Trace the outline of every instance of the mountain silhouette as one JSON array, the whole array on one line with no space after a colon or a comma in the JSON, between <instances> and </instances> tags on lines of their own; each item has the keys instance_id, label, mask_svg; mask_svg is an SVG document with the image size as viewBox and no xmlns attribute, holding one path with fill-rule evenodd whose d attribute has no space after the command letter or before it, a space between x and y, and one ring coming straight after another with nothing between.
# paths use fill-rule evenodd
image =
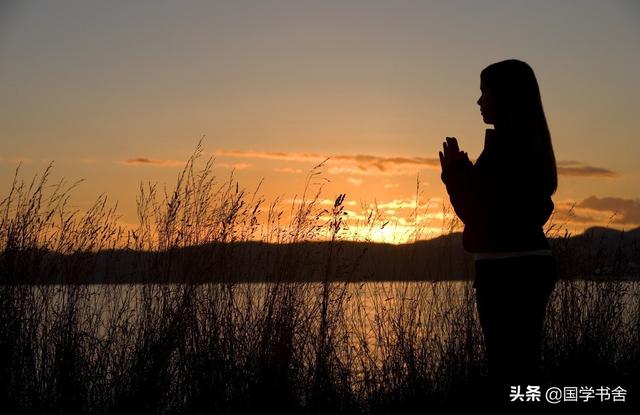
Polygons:
<instances>
[{"instance_id":1,"label":"mountain silhouette","mask_svg":"<svg viewBox=\"0 0 640 415\"><path fill-rule=\"evenodd\" d=\"M414 281L469 280L473 278L473 257L462 249L461 233L457 232L432 239L397 245L385 243L338 241L331 246L331 242L302 242L291 244L275 244L260 242L211 243L156 252L127 250L123 249L76 253L67 255L45 250L32 250L16 252L2 252L0 259L0 274L2 283L21 284L86 284L185 282L201 283L210 282L339 281ZM640 278L640 227L627 232L603 227L592 227L580 235L548 238L559 265L561 278L627 279Z\"/></svg>"}]
</instances>

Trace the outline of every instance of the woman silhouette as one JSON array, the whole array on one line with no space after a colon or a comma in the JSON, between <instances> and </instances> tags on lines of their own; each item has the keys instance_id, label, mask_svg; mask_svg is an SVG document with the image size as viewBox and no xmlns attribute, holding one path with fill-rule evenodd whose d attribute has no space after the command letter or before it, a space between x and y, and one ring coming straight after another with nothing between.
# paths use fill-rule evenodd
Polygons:
<instances>
[{"instance_id":1,"label":"woman silhouette","mask_svg":"<svg viewBox=\"0 0 640 415\"><path fill-rule=\"evenodd\" d=\"M540 385L538 366L546 304L557 279L557 265L542 228L555 208L551 198L557 187L557 171L551 139L542 104L537 80L531 67L524 62L511 59L490 65L481 72L481 95L477 102L485 123L494 125L494 129L486 129L483 151L473 165L465 152L460 151L455 137L447 137L439 156L442 168L441 180L445 183L454 210L464 224L463 248L474 255L477 309L484 336L491 385L500 388L495 398L507 402L511 386L521 385L523 391L530 385Z\"/></svg>"}]
</instances>

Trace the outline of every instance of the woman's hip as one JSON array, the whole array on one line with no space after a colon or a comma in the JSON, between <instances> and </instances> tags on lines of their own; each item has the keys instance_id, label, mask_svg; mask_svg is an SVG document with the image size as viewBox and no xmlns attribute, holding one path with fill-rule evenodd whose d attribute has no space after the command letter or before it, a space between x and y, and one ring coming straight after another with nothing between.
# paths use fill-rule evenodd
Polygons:
<instances>
[{"instance_id":1,"label":"woman's hip","mask_svg":"<svg viewBox=\"0 0 640 415\"><path fill-rule=\"evenodd\" d=\"M493 259L480 259L475 261L475 276L474 287L478 288L481 285L499 285L503 287L553 285L558 280L558 268L556 258L551 255L526 255L516 257Z\"/></svg>"}]
</instances>

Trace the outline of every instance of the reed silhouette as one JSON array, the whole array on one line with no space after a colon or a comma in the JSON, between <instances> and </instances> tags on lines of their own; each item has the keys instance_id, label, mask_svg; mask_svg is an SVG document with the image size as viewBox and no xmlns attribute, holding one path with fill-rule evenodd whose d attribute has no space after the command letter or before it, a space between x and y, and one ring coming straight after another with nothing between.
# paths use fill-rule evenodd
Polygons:
<instances>
[{"instance_id":1,"label":"reed silhouette","mask_svg":"<svg viewBox=\"0 0 640 415\"><path fill-rule=\"evenodd\" d=\"M378 207L361 212L366 222L342 214L343 196L337 197L327 222L320 192L309 192L318 169L312 169L299 203L293 203L290 223L282 223L283 212L276 200L269 205L266 223L258 220L263 198L245 190L232 180L219 184L213 180L212 162L197 168L200 144L171 190L160 193L153 184L141 186L138 201L139 227L127 230L118 225L118 213L102 196L83 214L70 208L71 185L49 185L51 167L29 185L16 173L13 186L0 200L0 405L5 413L245 413L250 412L363 414L424 412L462 402L477 406L472 394L485 382L486 362L472 281L391 281L290 282L293 275L306 275L311 267L349 275L364 258L341 248L341 226L384 227L387 219ZM624 268L625 264L640 263L640 249L628 250L630 256L610 255L609 243L592 232L577 245L563 224L552 216L545 229L557 250L562 278L548 305L543 342L545 376L557 384L619 384L633 391L640 373L640 284L600 276L599 280L579 280L596 265L609 272L638 277L637 268ZM257 236L261 241L285 244L270 263L268 283L242 283L225 279L212 283L138 284L80 284L102 266L88 252L107 253L117 248L149 253L133 267L145 275L179 272L230 275L247 272L262 262L239 263L235 250L220 249L193 262L177 248L212 242L247 241ZM333 252L317 264L294 248L297 241L318 239L323 227L335 242ZM440 250L432 261L417 253L413 261L430 262L424 272L437 272L440 266L458 258ZM64 276L57 284L15 283L30 280L34 274ZM445 214L448 236L457 236L457 218ZM108 275L118 272L119 265L109 263ZM427 222L416 222L416 235L427 226ZM359 236L369 242L370 233Z\"/></svg>"}]
</instances>

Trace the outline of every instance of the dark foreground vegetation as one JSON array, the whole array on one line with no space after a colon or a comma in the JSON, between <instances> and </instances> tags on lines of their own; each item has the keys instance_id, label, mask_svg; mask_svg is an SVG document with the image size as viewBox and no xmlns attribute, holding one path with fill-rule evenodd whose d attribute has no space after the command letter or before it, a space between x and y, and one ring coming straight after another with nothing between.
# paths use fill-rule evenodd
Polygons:
<instances>
[{"instance_id":1,"label":"dark foreground vegetation","mask_svg":"<svg viewBox=\"0 0 640 415\"><path fill-rule=\"evenodd\" d=\"M16 171L15 183L0 205L0 407L4 413L211 413L428 413L430 408L470 404L486 382L486 365L472 287L467 277L455 283L427 277L459 262L453 222L449 238L442 239L448 249L428 260L415 253L408 258L424 265L424 281L402 282L395 267L394 283L367 280L367 273L349 279L358 270L366 269L366 248L358 255L340 240L346 226L381 227L389 223L375 207L363 213L363 222L349 222L341 194L327 210L318 202L322 186L311 197L307 194L324 163L311 170L303 196L291 207L291 221L284 223L276 201L266 207L266 221L259 223L265 200L240 188L233 178L218 187L212 174L213 159L196 169L202 150L200 143L178 178L175 190L159 199L155 185L141 186L138 201L139 227L127 231L118 225L116 208L103 196L84 214L67 208L71 187L61 183L48 188L49 168L29 186L20 181ZM636 237L600 229L577 240L552 220L547 229L563 274L548 307L543 353L545 382L550 385L621 386L628 390L626 407L637 405L640 370L640 286L637 281L638 247ZM281 249L265 267L252 271L252 256L236 257L229 244L252 240L289 245L323 239L321 253L302 254L292 248ZM83 284L102 271L103 279L123 265L100 259L100 252L147 252L128 266L145 284ZM184 274L218 276L216 283L160 283ZM270 283L244 283L231 276L261 272ZM188 256L189 248L217 244L213 254ZM414 215L416 241L420 237L419 205ZM314 282L300 279L313 268ZM35 275L47 284L33 284Z\"/></svg>"}]
</instances>

